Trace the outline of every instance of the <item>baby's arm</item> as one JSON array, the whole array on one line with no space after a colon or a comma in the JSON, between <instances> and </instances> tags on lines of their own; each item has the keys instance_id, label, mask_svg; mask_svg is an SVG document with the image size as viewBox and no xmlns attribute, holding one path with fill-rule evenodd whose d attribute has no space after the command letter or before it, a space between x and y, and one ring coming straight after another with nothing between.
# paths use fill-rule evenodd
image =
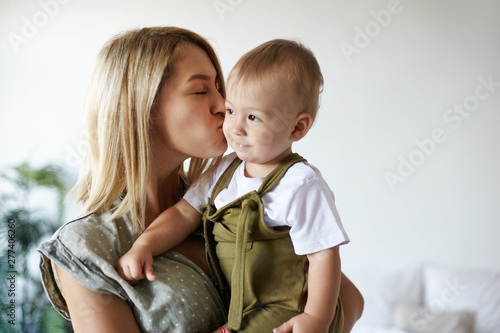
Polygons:
<instances>
[{"instance_id":1,"label":"baby's arm","mask_svg":"<svg viewBox=\"0 0 500 333\"><path fill-rule=\"evenodd\" d=\"M144 278L152 281L156 279L153 273L153 257L171 249L183 241L188 236L198 228L201 222L201 214L185 200L183 198L175 205L166 210L160 214L134 243L131 249L117 261L116 268L119 275L130 283L135 283Z\"/></svg>"},{"instance_id":2,"label":"baby's arm","mask_svg":"<svg viewBox=\"0 0 500 333\"><path fill-rule=\"evenodd\" d=\"M283 333L293 331L294 333L307 332L328 332L331 323L334 317L337 302L339 294L341 275L341 270L339 250L339 245L319 252L308 255L309 262L308 291L308 297L305 309L303 313L294 317L279 327L273 330L274 333Z\"/></svg>"}]
</instances>

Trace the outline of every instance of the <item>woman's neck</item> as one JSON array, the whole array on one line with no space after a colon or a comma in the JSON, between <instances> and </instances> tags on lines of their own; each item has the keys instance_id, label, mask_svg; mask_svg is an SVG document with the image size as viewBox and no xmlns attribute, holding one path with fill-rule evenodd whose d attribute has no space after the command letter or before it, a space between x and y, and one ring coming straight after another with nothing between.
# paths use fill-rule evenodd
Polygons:
<instances>
[{"instance_id":1,"label":"woman's neck","mask_svg":"<svg viewBox=\"0 0 500 333\"><path fill-rule=\"evenodd\" d=\"M161 176L154 172L152 172L148 186L147 191L146 214L146 228L160 214L165 210L173 205L177 202L181 186L181 182L179 176L178 167L169 172L167 175Z\"/></svg>"}]
</instances>

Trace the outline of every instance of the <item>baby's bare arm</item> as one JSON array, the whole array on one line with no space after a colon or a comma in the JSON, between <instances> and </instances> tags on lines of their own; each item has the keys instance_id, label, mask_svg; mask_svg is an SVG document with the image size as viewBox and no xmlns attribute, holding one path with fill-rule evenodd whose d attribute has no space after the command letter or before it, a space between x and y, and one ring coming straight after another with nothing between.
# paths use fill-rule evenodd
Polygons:
<instances>
[{"instance_id":1,"label":"baby's bare arm","mask_svg":"<svg viewBox=\"0 0 500 333\"><path fill-rule=\"evenodd\" d=\"M178 203L163 212L157 217L140 237L135 241L134 245L148 246L154 256L158 255L167 251L179 244L199 227L201 223L201 214L185 200L181 199Z\"/></svg>"},{"instance_id":2,"label":"baby's bare arm","mask_svg":"<svg viewBox=\"0 0 500 333\"><path fill-rule=\"evenodd\" d=\"M131 249L117 261L116 268L119 274L130 283L134 283L146 277L151 281L156 279L153 273L153 257L169 250L179 244L187 237L198 228L201 222L201 214L186 201L182 199L175 205L166 210L156 218L146 230L134 243Z\"/></svg>"},{"instance_id":3,"label":"baby's bare arm","mask_svg":"<svg viewBox=\"0 0 500 333\"><path fill-rule=\"evenodd\" d=\"M329 326L334 317L339 293L341 277L341 264L338 246L312 254L308 255L309 262L310 260L308 283L308 298L304 312L310 314L325 321Z\"/></svg>"},{"instance_id":4,"label":"baby's bare arm","mask_svg":"<svg viewBox=\"0 0 500 333\"><path fill-rule=\"evenodd\" d=\"M272 332L277 333L283 333L293 331L294 333L307 332L328 332L331 323L334 317L339 293L341 277L341 268L339 251L339 247L337 246L329 249L308 255L309 262L308 291L308 297L304 313L296 316Z\"/></svg>"}]
</instances>

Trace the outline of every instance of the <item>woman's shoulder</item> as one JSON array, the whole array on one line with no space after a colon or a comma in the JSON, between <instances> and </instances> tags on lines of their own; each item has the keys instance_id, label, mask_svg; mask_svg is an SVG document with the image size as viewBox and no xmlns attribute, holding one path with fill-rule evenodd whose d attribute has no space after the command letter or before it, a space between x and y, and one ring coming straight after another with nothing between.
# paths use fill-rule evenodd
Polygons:
<instances>
[{"instance_id":1,"label":"woman's shoulder","mask_svg":"<svg viewBox=\"0 0 500 333\"><path fill-rule=\"evenodd\" d=\"M132 229L131 223L127 223L127 216L110 220L110 213L92 213L67 222L59 228L49 240L41 244L40 250L58 249L58 251L64 250L70 252L74 256L81 259L89 259L90 256L101 256L111 262L117 259L124 250L128 250L138 236Z\"/></svg>"},{"instance_id":2,"label":"woman's shoulder","mask_svg":"<svg viewBox=\"0 0 500 333\"><path fill-rule=\"evenodd\" d=\"M69 236L73 234L84 235L90 232L98 230L104 227L104 219L102 214L92 213L87 215L78 217L65 223L56 231L55 236L59 237L64 237Z\"/></svg>"},{"instance_id":3,"label":"woman's shoulder","mask_svg":"<svg viewBox=\"0 0 500 333\"><path fill-rule=\"evenodd\" d=\"M85 216L79 217L73 220L67 222L61 226L55 235L60 239L71 238L76 236L91 239L99 235L110 237L117 234L118 231L129 229L126 222L126 216L115 219L110 219L110 213L92 213Z\"/></svg>"}]
</instances>

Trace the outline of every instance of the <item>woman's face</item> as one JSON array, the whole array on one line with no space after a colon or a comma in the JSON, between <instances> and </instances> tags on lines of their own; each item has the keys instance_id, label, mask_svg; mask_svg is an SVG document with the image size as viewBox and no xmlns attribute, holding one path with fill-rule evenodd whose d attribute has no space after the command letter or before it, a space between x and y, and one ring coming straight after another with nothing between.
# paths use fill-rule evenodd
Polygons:
<instances>
[{"instance_id":1,"label":"woman's face","mask_svg":"<svg viewBox=\"0 0 500 333\"><path fill-rule=\"evenodd\" d=\"M168 158L180 157L184 159L189 157L212 158L222 154L227 150L227 145L222 128L225 113L224 100L217 89L216 84L217 73L208 56L200 47L188 43L177 54L174 60L173 71L161 90L152 113L152 119L153 141L155 145L162 145L154 152L164 154L169 154Z\"/></svg>"}]
</instances>

